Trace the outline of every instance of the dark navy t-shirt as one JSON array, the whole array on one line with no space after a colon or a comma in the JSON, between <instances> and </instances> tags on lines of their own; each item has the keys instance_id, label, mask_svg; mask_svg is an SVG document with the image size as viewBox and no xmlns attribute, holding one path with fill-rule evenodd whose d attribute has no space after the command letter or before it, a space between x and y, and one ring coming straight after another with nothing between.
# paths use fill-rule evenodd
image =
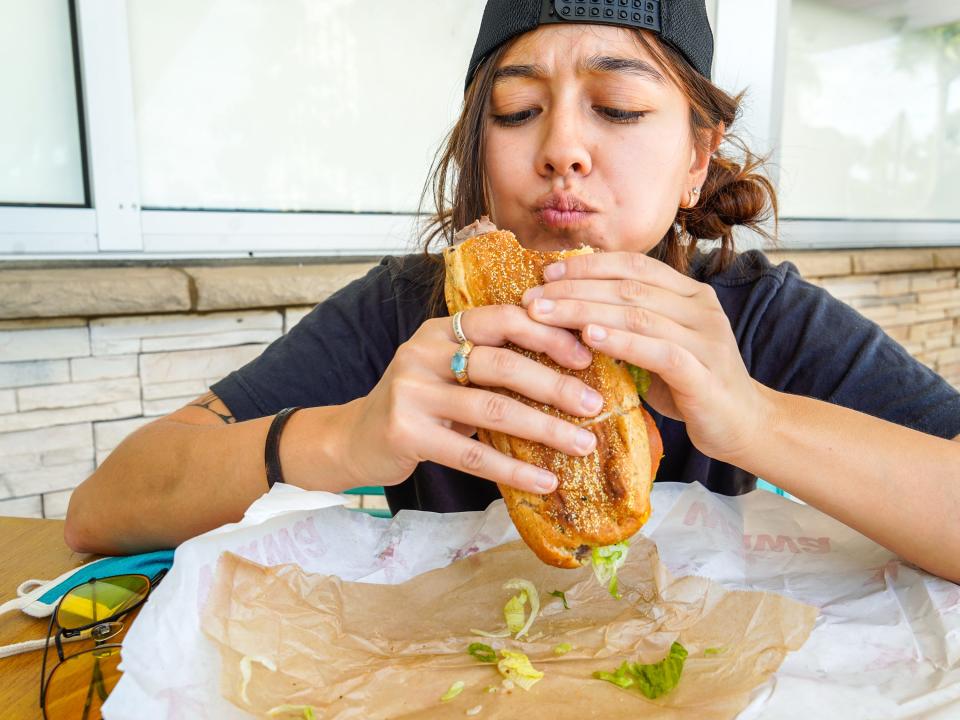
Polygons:
<instances>
[{"instance_id":1,"label":"dark navy t-shirt","mask_svg":"<svg viewBox=\"0 0 960 720\"><path fill-rule=\"evenodd\" d=\"M872 322L819 288L803 280L792 263L773 266L760 251L742 252L730 269L708 278L709 256L701 254L694 259L690 275L713 286L733 329L744 363L751 376L772 389L831 402L947 439L960 435L960 394L934 372L923 366ZM408 340L427 317L437 275L444 266L421 255L385 258L380 264L324 301L260 356L211 387L239 421L271 415L288 406L323 406L343 404L369 393L380 379L399 345ZM392 511L406 508L443 512L483 509L500 495L495 484L459 471L424 461L407 481L385 490ZM739 468L711 459L693 447L682 423L668 419L651 410L662 435L665 455L657 475L657 481L699 482L714 492L731 495L753 490L757 478Z\"/></svg>"}]
</instances>

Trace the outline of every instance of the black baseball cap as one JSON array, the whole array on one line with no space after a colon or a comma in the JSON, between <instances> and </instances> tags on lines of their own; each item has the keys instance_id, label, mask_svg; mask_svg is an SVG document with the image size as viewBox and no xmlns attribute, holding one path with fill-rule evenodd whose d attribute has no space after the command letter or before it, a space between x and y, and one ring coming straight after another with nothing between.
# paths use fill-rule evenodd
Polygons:
<instances>
[{"instance_id":1,"label":"black baseball cap","mask_svg":"<svg viewBox=\"0 0 960 720\"><path fill-rule=\"evenodd\" d=\"M694 69L706 78L710 79L713 54L713 35L709 23L704 0L488 0L486 5L466 78L465 89L469 86L477 70L489 54L508 41L545 24L581 23L612 25L654 31L664 41L681 53Z\"/></svg>"}]
</instances>

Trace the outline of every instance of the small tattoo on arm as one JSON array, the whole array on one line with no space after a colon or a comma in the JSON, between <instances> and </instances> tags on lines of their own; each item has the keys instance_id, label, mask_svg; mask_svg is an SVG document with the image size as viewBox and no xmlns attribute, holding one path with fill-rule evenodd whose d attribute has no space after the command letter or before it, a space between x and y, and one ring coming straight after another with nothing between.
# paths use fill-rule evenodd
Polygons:
<instances>
[{"instance_id":1,"label":"small tattoo on arm","mask_svg":"<svg viewBox=\"0 0 960 720\"><path fill-rule=\"evenodd\" d=\"M224 424L232 424L237 422L235 417L230 414L224 414L212 408L211 405L220 399L212 392L210 392L189 405L190 406L198 407L206 410L214 414L221 419Z\"/></svg>"}]
</instances>

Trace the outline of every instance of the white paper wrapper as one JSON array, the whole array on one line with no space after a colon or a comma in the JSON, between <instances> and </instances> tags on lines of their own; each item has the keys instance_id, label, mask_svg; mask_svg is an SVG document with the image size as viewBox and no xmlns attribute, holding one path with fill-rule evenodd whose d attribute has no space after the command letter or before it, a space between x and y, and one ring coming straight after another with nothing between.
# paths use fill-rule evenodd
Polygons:
<instances>
[{"instance_id":1,"label":"white paper wrapper","mask_svg":"<svg viewBox=\"0 0 960 720\"><path fill-rule=\"evenodd\" d=\"M731 588L772 591L820 608L819 622L803 648L791 654L739 718L844 718L960 718L960 587L917 570L863 536L811 508L760 490L734 499L715 495L698 485L656 483L652 496L653 514L643 532L656 542L663 562L675 576L700 574ZM392 520L381 520L343 509L338 496L279 485L252 506L242 521L187 542L177 550L174 567L150 598L124 641L123 677L104 707L105 718L250 718L219 695L220 661L216 647L200 632L200 611L207 597L218 557L226 550L267 566L294 562L310 573L335 574L345 579L379 583L398 583L471 554L518 538L502 503L495 503L486 512L439 515L405 511Z\"/></svg>"}]
</instances>

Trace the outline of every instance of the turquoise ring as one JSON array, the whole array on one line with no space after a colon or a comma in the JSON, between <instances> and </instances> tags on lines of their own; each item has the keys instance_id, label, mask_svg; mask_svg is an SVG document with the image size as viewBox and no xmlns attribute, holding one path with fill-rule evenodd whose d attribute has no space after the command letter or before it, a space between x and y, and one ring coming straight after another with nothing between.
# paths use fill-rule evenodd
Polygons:
<instances>
[{"instance_id":1,"label":"turquoise ring","mask_svg":"<svg viewBox=\"0 0 960 720\"><path fill-rule=\"evenodd\" d=\"M468 375L468 358L475 345L469 341L462 342L457 351L452 357L450 367L457 381L462 385L468 385L470 382Z\"/></svg>"}]
</instances>

